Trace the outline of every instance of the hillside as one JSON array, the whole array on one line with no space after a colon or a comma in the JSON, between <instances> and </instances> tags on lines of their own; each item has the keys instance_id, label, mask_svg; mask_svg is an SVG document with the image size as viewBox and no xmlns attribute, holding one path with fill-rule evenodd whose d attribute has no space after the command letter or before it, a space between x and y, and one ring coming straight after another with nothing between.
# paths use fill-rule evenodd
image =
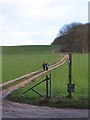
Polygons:
<instances>
[{"instance_id":1,"label":"hillside","mask_svg":"<svg viewBox=\"0 0 90 120\"><path fill-rule=\"evenodd\" d=\"M27 46L23 45L25 46L2 46L2 55L13 55L11 54L15 55L20 54L18 55L27 54L31 54L29 53L35 54L42 53L40 52L45 53L51 52L55 49L59 47L56 45L25 45Z\"/></svg>"},{"instance_id":2,"label":"hillside","mask_svg":"<svg viewBox=\"0 0 90 120\"><path fill-rule=\"evenodd\" d=\"M88 28L90 25L90 23L85 24L77 23L72 23L68 25L65 25L59 32L59 33L58 37L56 37L52 44L55 45L59 45L64 47L62 48L66 50L64 51L71 52L88 52L88 39L90 32L88 29Z\"/></svg>"},{"instance_id":3,"label":"hillside","mask_svg":"<svg viewBox=\"0 0 90 120\"><path fill-rule=\"evenodd\" d=\"M58 54L53 52L54 50L55 49L59 47L57 46L41 45L42 46L38 45L34 45L30 46L3 46L2 49L2 74L3 78L2 76L2 81L0 79L0 83L3 82L6 82L10 80L15 79L19 77L32 72L35 71L42 69L42 63L44 62L48 62L50 66L51 65L55 63L60 60L61 56Z\"/></svg>"}]
</instances>

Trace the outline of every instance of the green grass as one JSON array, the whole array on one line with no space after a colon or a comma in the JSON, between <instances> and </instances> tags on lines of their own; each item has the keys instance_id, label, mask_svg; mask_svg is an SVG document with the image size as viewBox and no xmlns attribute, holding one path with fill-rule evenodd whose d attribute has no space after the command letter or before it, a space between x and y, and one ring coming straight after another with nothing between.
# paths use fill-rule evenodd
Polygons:
<instances>
[{"instance_id":1,"label":"green grass","mask_svg":"<svg viewBox=\"0 0 90 120\"><path fill-rule=\"evenodd\" d=\"M47 46L14 46L2 47L2 81L0 81L1 82L5 82L19 77L26 74L37 70L42 69L42 64L44 61L49 63L49 65L50 65L56 62L61 59L61 56L53 52L57 47L58 46L49 46L45 45Z\"/></svg>"},{"instance_id":2,"label":"green grass","mask_svg":"<svg viewBox=\"0 0 90 120\"><path fill-rule=\"evenodd\" d=\"M32 91L30 91L27 93L23 95L22 96L22 92L26 90L31 87L31 86L36 84L38 82L44 79L45 79L45 75L41 77L35 81L32 82L26 86L15 91L10 94L9 99L12 100L24 103L34 104L38 105L42 105L54 107L58 107L75 108L88 108L88 54L73 54L72 69L72 83L76 84L75 85L75 92L72 93L72 98L71 100L65 96L69 95L68 94L67 90L68 76L68 64L66 63L60 67L56 69L51 72L52 74L52 82L53 96L52 100L47 101L47 100L42 98ZM45 87L45 83L42 83L42 84L36 87L36 91L37 90L43 94L45 97L45 91L46 93ZM48 74L49 76L49 73Z\"/></svg>"},{"instance_id":3,"label":"green grass","mask_svg":"<svg viewBox=\"0 0 90 120\"><path fill-rule=\"evenodd\" d=\"M88 98L88 54L78 54L74 56L73 59L73 68L72 72L73 72L72 78L74 83L75 83L76 87L76 91L79 97L80 96L87 96Z\"/></svg>"}]
</instances>

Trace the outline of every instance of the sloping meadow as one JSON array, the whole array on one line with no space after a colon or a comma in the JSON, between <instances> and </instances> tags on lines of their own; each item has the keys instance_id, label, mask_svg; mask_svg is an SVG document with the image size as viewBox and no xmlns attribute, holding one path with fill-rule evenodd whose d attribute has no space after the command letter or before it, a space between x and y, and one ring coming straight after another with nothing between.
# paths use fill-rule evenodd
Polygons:
<instances>
[{"instance_id":1,"label":"sloping meadow","mask_svg":"<svg viewBox=\"0 0 90 120\"><path fill-rule=\"evenodd\" d=\"M58 47L56 46L51 46L47 45L35 46L31 45L33 46L3 46L2 49L2 81L0 81L0 82L4 82L3 83L19 77L21 76L29 73L35 71L42 69L42 63L44 62L48 62L49 64L50 65L56 62L61 59L62 56L61 56L58 54L54 52L54 48L55 49Z\"/></svg>"},{"instance_id":2,"label":"sloping meadow","mask_svg":"<svg viewBox=\"0 0 90 120\"><path fill-rule=\"evenodd\" d=\"M44 79L45 79L45 75L41 77L36 80L33 81L29 84L24 87L17 90L11 93L8 97L8 99L15 101L21 102L24 103L39 105L43 105L48 106L62 108L60 107L71 108L88 108L88 97L89 99L88 92L88 54L73 54L72 57L72 83L76 84L75 85L75 90L72 94L72 99L68 98L67 97L68 94L67 89L67 85L69 81L69 77L68 75L69 71L68 62L52 71L47 73L48 77L51 72L52 76L52 99L46 100L45 98L46 93L46 89L45 82L36 87L36 91L37 89L44 97L40 97L39 95L35 93L31 90L25 94L22 95L22 91L23 92L28 89L32 86L36 84L40 81Z\"/></svg>"}]
</instances>

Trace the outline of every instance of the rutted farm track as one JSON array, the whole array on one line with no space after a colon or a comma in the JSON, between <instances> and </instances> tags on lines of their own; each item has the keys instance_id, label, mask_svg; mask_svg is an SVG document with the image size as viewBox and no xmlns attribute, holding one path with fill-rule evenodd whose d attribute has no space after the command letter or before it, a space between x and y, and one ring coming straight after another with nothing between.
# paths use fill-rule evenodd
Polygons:
<instances>
[{"instance_id":1,"label":"rutted farm track","mask_svg":"<svg viewBox=\"0 0 90 120\"><path fill-rule=\"evenodd\" d=\"M26 85L33 80L34 80L39 77L43 75L49 71L50 71L58 67L59 67L59 66L64 64L68 58L68 55L67 55L58 62L50 66L48 71L45 71L41 70L33 72L29 74L23 76L14 80L7 82L1 85L3 86L3 87L10 84L10 83L15 82L21 79L25 79L25 80L16 85L5 90L3 90L3 91L2 95L3 93L2 97L5 98L5 96L6 96L13 91L17 89Z\"/></svg>"},{"instance_id":2,"label":"rutted farm track","mask_svg":"<svg viewBox=\"0 0 90 120\"><path fill-rule=\"evenodd\" d=\"M46 107L41 106L37 106L24 104L11 102L6 99L6 96L10 94L13 91L28 84L28 83L44 74L48 72L46 71L39 70L39 71L34 72L26 75L14 80L13 81L14 82L19 80L23 78L25 78L25 80L21 82L17 85L11 87L7 89L2 91L2 117L5 118L88 118L88 110L67 109L63 109L57 108L59 109ZM60 61L55 64L50 66L48 71L50 71L62 65L67 61L68 57L68 55L65 55ZM3 86L10 84L12 81L11 81L8 82L3 84Z\"/></svg>"}]
</instances>

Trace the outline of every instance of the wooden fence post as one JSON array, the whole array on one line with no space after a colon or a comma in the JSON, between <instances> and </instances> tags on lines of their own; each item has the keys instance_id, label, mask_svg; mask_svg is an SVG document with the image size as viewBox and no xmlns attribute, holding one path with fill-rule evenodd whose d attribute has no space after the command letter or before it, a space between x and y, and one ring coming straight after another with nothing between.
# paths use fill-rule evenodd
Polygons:
<instances>
[{"instance_id":1,"label":"wooden fence post","mask_svg":"<svg viewBox=\"0 0 90 120\"><path fill-rule=\"evenodd\" d=\"M69 57L69 84L73 83L72 82L72 56L70 52ZM69 92L69 96L71 99L72 95L71 91L69 91Z\"/></svg>"}]
</instances>

